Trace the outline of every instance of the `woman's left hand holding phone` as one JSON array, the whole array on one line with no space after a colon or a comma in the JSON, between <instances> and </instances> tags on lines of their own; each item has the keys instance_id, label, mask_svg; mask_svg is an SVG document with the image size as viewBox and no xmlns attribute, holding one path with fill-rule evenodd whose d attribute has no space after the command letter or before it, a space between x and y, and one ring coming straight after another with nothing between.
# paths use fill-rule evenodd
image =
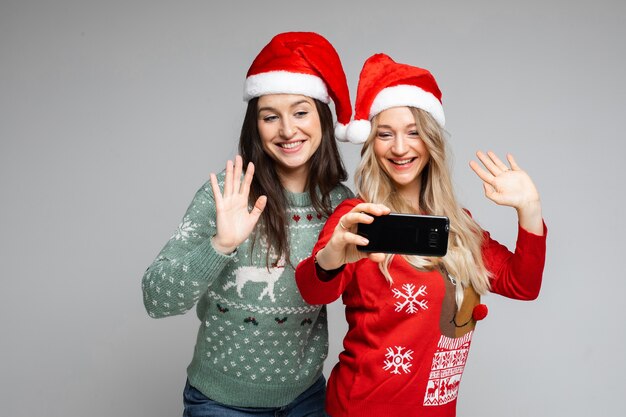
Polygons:
<instances>
[{"instance_id":1,"label":"woman's left hand holding phone","mask_svg":"<svg viewBox=\"0 0 626 417\"><path fill-rule=\"evenodd\" d=\"M226 254L232 253L243 242L249 237L257 223L265 207L267 200L267 196L260 196L256 201L252 210L248 211L248 203L250 188L254 173L254 164L249 162L242 181L243 163L241 156L237 155L234 163L227 160L223 191L220 190L216 175L211 172L210 179L215 200L216 212L216 224L217 232L212 239L212 244L217 251Z\"/></svg>"}]
</instances>

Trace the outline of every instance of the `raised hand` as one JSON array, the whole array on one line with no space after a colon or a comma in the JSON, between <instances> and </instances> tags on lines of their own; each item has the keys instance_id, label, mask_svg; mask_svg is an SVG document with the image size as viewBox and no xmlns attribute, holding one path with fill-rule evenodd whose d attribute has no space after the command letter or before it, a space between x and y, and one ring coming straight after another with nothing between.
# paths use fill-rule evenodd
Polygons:
<instances>
[{"instance_id":1,"label":"raised hand","mask_svg":"<svg viewBox=\"0 0 626 417\"><path fill-rule=\"evenodd\" d=\"M220 191L216 175L211 172L210 179L216 206L216 221L217 233L212 239L212 243L215 249L226 254L233 252L240 244L248 238L256 225L265 207L267 200L267 196L260 196L255 203L252 211L248 211L248 203L250 187L254 173L254 165L249 162L243 180L241 178L243 170L243 160L238 154L235 159L234 167L232 161L227 161L223 192Z\"/></svg>"},{"instance_id":2,"label":"raised hand","mask_svg":"<svg viewBox=\"0 0 626 417\"><path fill-rule=\"evenodd\" d=\"M368 243L367 239L357 234L356 233L358 223L368 224L372 222L375 216L389 214L390 209L384 205L368 203L361 203L342 216L326 246L317 253L316 258L318 265L325 270L330 270L338 268L345 264L355 262L364 258L368 258L375 262L382 262L386 256L381 253L366 253L358 251L356 245L365 245Z\"/></svg>"},{"instance_id":3,"label":"raised hand","mask_svg":"<svg viewBox=\"0 0 626 417\"><path fill-rule=\"evenodd\" d=\"M520 168L511 154L506 155L510 168L492 152L483 153L479 151L476 155L483 165L485 169L474 161L470 161L470 167L482 180L486 197L500 205L513 207L517 210L521 225L528 230L539 234L543 230L541 214L541 207L539 194L533 182L528 174Z\"/></svg>"}]
</instances>

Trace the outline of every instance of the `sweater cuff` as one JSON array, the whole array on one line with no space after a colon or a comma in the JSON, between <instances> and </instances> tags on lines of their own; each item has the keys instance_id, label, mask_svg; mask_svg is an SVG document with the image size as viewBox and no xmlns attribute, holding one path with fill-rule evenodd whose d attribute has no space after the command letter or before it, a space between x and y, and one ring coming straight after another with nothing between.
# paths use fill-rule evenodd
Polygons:
<instances>
[{"instance_id":1,"label":"sweater cuff","mask_svg":"<svg viewBox=\"0 0 626 417\"><path fill-rule=\"evenodd\" d=\"M543 229L543 235L538 235L528 231L525 229L518 223L518 236L517 240L518 244L528 244L539 243L546 240L548 230L544 220L542 221Z\"/></svg>"},{"instance_id":2,"label":"sweater cuff","mask_svg":"<svg viewBox=\"0 0 626 417\"><path fill-rule=\"evenodd\" d=\"M320 281L327 282L331 280L337 276L341 272L342 272L346 265L344 264L339 267L335 269L329 270L324 269L319 265L315 256L314 257L314 262L317 276Z\"/></svg>"},{"instance_id":3,"label":"sweater cuff","mask_svg":"<svg viewBox=\"0 0 626 417\"><path fill-rule=\"evenodd\" d=\"M342 276L345 272L338 272L336 276L326 281L321 278L314 263L313 255L300 262L296 268L296 282L302 297L308 303L312 305L325 304L331 303L341 296L343 289L343 283Z\"/></svg>"},{"instance_id":4,"label":"sweater cuff","mask_svg":"<svg viewBox=\"0 0 626 417\"><path fill-rule=\"evenodd\" d=\"M211 238L208 238L188 255L186 262L189 268L189 271L195 271L198 277L202 277L202 278L219 276L222 270L235 258L237 251L227 254L220 253L212 246Z\"/></svg>"}]
</instances>

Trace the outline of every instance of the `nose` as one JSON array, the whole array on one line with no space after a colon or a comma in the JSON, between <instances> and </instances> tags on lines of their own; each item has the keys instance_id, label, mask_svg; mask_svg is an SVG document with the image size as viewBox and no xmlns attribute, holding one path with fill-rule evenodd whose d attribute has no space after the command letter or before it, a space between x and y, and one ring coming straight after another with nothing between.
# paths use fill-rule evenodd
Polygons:
<instances>
[{"instance_id":1,"label":"nose","mask_svg":"<svg viewBox=\"0 0 626 417\"><path fill-rule=\"evenodd\" d=\"M394 141L391 150L394 154L400 155L404 154L408 151L408 147L405 139L403 135L397 135L394 139Z\"/></svg>"},{"instance_id":2,"label":"nose","mask_svg":"<svg viewBox=\"0 0 626 417\"><path fill-rule=\"evenodd\" d=\"M286 138L290 138L293 137L296 132L297 129L295 125L291 121L286 118L283 118L280 130L281 137L282 136Z\"/></svg>"}]
</instances>

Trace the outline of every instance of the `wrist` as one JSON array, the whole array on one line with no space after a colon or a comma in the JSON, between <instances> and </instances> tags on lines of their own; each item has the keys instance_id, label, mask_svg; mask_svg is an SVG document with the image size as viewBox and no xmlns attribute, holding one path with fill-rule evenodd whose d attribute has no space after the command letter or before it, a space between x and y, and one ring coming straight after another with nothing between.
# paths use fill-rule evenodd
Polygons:
<instances>
[{"instance_id":1,"label":"wrist","mask_svg":"<svg viewBox=\"0 0 626 417\"><path fill-rule=\"evenodd\" d=\"M515 208L519 216L523 216L525 217L538 215L541 216L541 205L540 200L532 200L534 201L527 202Z\"/></svg>"},{"instance_id":2,"label":"wrist","mask_svg":"<svg viewBox=\"0 0 626 417\"><path fill-rule=\"evenodd\" d=\"M321 281L329 281L342 271L345 268L345 264L343 264L338 267L331 269L327 269L320 265L318 261L318 252L314 256L314 262L316 270L318 277Z\"/></svg>"},{"instance_id":3,"label":"wrist","mask_svg":"<svg viewBox=\"0 0 626 417\"><path fill-rule=\"evenodd\" d=\"M331 271L340 268L344 263L333 261L333 255L332 249L329 254L328 247L324 247L314 254L314 261L317 266L323 270L327 271ZM332 259L328 259L328 255L332 255L329 257Z\"/></svg>"},{"instance_id":4,"label":"wrist","mask_svg":"<svg viewBox=\"0 0 626 417\"><path fill-rule=\"evenodd\" d=\"M226 245L221 244L217 238L216 239L216 235L215 235L211 237L211 244L216 251L224 255L229 255L233 253L236 249L238 247L234 246Z\"/></svg>"},{"instance_id":5,"label":"wrist","mask_svg":"<svg viewBox=\"0 0 626 417\"><path fill-rule=\"evenodd\" d=\"M518 221L520 226L525 230L534 234L539 235L543 235L543 221L541 205L537 202L517 209Z\"/></svg>"}]
</instances>

